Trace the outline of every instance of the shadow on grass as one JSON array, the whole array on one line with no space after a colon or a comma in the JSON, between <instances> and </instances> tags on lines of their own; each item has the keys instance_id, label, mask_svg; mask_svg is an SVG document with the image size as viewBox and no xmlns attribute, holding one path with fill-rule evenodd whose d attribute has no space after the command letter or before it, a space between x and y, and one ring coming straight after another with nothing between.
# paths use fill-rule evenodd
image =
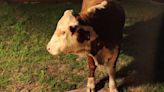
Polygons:
<instances>
[{"instance_id":1,"label":"shadow on grass","mask_svg":"<svg viewBox=\"0 0 164 92\"><path fill-rule=\"evenodd\" d=\"M141 22L139 22L129 27L127 27L125 33L129 35L124 39L123 45L123 49L124 53L134 57L134 61L127 67L122 68L117 74L118 77L125 77L123 85L122 85L119 87L124 86L126 87L131 86L138 86L144 84L159 83L164 82L164 57L163 59L164 55L164 14L160 14L160 15L151 19L147 21ZM127 72L131 71L130 74Z\"/></svg>"},{"instance_id":2,"label":"shadow on grass","mask_svg":"<svg viewBox=\"0 0 164 92\"><path fill-rule=\"evenodd\" d=\"M102 89L105 85L106 81L110 80L109 79L109 76L106 76L103 78L97 83L95 88L96 92Z\"/></svg>"},{"instance_id":3,"label":"shadow on grass","mask_svg":"<svg viewBox=\"0 0 164 92\"><path fill-rule=\"evenodd\" d=\"M123 49L123 53L134 57L134 61L130 63L127 67L123 67L120 71L117 72L117 78L124 78L123 82L124 83L117 88L121 91L118 92L123 92L123 88L129 87L132 86L139 86L144 84L163 83L164 81L164 13L160 15L149 20L141 22L138 22L133 25L126 28L125 32L128 36L124 38L122 49ZM96 88L97 91L104 87L106 81L110 79L107 77L105 77L97 83Z\"/></svg>"}]
</instances>

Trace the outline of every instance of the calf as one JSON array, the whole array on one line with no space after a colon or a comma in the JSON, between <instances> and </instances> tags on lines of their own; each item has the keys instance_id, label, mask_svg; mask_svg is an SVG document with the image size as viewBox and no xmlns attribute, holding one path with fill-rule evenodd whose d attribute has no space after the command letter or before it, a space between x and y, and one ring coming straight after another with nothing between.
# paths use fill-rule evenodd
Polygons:
<instances>
[{"instance_id":1,"label":"calf","mask_svg":"<svg viewBox=\"0 0 164 92\"><path fill-rule=\"evenodd\" d=\"M109 91L112 92L117 92L117 88L115 78L115 65L119 54L121 39L122 41L122 32L125 21L125 17L123 9L119 6L119 4L111 0L84 0L83 3L81 11L79 14L73 14L73 10L65 10L64 14L57 24L56 30L50 41L47 46L47 51L53 55L56 55L62 52L63 53L73 53L82 56L86 56L88 59L89 72L87 86L87 92L94 92L95 90L95 83L94 74L95 70L98 65L104 65L106 68L110 78L109 83Z\"/></svg>"}]
</instances>

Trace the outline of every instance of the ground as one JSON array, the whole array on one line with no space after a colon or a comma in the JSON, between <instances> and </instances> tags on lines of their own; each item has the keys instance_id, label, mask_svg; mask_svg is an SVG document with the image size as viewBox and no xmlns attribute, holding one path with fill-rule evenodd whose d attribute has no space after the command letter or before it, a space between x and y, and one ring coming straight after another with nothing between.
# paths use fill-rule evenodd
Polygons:
<instances>
[{"instance_id":1,"label":"ground","mask_svg":"<svg viewBox=\"0 0 164 92\"><path fill-rule=\"evenodd\" d=\"M84 88L87 80L87 64L85 58L80 59L75 55L69 54L67 55L61 54L57 56L51 56L46 50L46 46L52 35L54 31L56 24L58 20L66 9L73 9L77 12L79 11L80 5L60 4L18 4L14 4L0 3L0 92L29 92L27 91L36 92L60 92L67 91L79 88ZM122 45L121 54L117 63L117 75L118 89L122 92L164 92L164 72L160 71L163 69L162 62L163 60L162 55L164 50L162 48L163 34L161 22L161 18L164 7L162 4L154 3L149 3L135 0L121 0L121 3L125 9L127 18L124 33L124 40ZM97 90L99 90L103 87L107 88L107 82L108 78L106 73L103 68L98 68L96 74Z\"/></svg>"}]
</instances>

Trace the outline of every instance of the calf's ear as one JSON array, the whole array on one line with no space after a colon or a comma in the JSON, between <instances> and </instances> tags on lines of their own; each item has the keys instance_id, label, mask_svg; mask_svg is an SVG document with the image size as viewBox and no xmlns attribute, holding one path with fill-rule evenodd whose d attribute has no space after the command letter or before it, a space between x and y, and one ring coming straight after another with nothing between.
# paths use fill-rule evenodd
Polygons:
<instances>
[{"instance_id":1,"label":"calf's ear","mask_svg":"<svg viewBox=\"0 0 164 92\"><path fill-rule=\"evenodd\" d=\"M86 15L82 15L76 14L75 17L80 24L84 25L88 25L89 23L90 18L91 16Z\"/></svg>"},{"instance_id":2,"label":"calf's ear","mask_svg":"<svg viewBox=\"0 0 164 92\"><path fill-rule=\"evenodd\" d=\"M78 33L77 41L81 43L83 43L85 41L90 40L90 32L88 31L83 30L85 29L80 29L76 32Z\"/></svg>"}]
</instances>

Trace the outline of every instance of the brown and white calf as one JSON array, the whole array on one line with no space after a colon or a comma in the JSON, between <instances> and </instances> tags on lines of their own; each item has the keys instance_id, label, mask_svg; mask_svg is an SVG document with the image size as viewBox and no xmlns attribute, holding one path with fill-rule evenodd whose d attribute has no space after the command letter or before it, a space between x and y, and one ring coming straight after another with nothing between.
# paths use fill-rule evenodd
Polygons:
<instances>
[{"instance_id":1,"label":"brown and white calf","mask_svg":"<svg viewBox=\"0 0 164 92\"><path fill-rule=\"evenodd\" d=\"M104 65L106 68L109 75L109 91L112 92L118 92L115 79L115 65L119 54L121 39L122 41L122 32L125 21L125 18L124 11L120 6L119 4L114 1L110 0L84 0L83 3L81 11L79 14L73 14L73 10L65 10L64 14L57 24L56 30L47 46L47 50L53 55L56 55L62 52L63 53L73 53L82 56L86 56L88 59L89 72L87 86L87 92L94 92L95 90L95 83L94 74L95 70L98 65Z\"/></svg>"}]
</instances>

